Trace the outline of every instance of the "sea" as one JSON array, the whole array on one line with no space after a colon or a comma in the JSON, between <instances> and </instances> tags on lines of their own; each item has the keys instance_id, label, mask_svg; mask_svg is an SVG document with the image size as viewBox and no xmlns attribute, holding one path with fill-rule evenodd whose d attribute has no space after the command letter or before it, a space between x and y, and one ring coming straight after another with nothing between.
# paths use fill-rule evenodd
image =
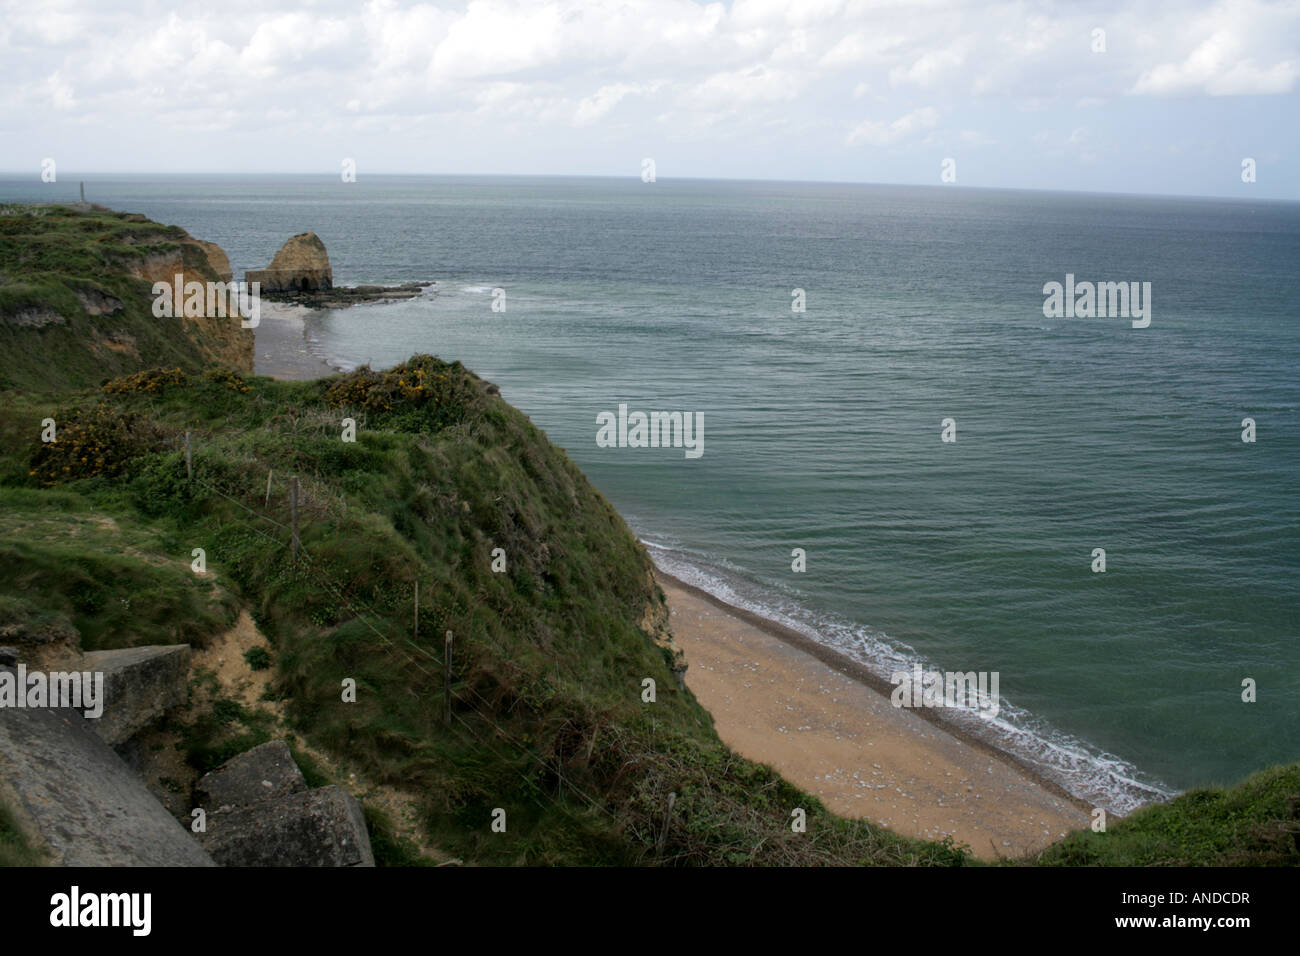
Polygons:
<instances>
[{"instance_id":1,"label":"sea","mask_svg":"<svg viewBox=\"0 0 1300 956\"><path fill-rule=\"evenodd\" d=\"M263 267L291 234L314 230L327 246L337 285L436 282L421 299L314 313L306 324L312 351L339 369L391 365L421 351L464 362L545 430L625 517L660 568L727 601L807 634L889 678L910 667L999 674L999 714L956 713L967 730L1016 755L1081 798L1119 814L1190 788L1232 783L1268 765L1300 761L1300 202L855 184L553 177L379 176L85 176L87 199L177 225L226 249L236 273ZM702 423L702 453L597 441L599 419L624 413L680 412ZM1050 283L1135 283L1148 317L1044 314ZM0 200L75 200L77 181L44 182L0 179Z\"/></svg>"}]
</instances>

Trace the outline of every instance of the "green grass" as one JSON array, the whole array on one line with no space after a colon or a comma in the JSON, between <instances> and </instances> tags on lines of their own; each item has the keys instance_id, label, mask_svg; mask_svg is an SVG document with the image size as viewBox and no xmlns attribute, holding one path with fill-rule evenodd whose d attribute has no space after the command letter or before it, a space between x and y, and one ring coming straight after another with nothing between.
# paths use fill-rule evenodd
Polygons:
<instances>
[{"instance_id":1,"label":"green grass","mask_svg":"<svg viewBox=\"0 0 1300 956\"><path fill-rule=\"evenodd\" d=\"M28 867L45 865L47 861L44 854L30 845L18 825L14 813L8 805L0 801L0 867Z\"/></svg>"},{"instance_id":2,"label":"green grass","mask_svg":"<svg viewBox=\"0 0 1300 956\"><path fill-rule=\"evenodd\" d=\"M1190 791L1165 804L1151 805L1109 825L1105 833L1078 830L1040 854L1023 861L1040 865L1106 866L1300 866L1300 764L1262 770L1234 787Z\"/></svg>"}]
</instances>

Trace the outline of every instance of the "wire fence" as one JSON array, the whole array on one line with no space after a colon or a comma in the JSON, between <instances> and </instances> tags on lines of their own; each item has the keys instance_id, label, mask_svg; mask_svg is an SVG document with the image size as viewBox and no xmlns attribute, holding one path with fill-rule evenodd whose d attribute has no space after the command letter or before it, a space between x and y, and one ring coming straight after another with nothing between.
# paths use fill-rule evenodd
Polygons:
<instances>
[{"instance_id":1,"label":"wire fence","mask_svg":"<svg viewBox=\"0 0 1300 956\"><path fill-rule=\"evenodd\" d=\"M383 619L383 614L355 598L349 598L319 563L314 563L309 549L292 539L297 536L296 516L291 516L291 524L285 525L266 510L258 511L214 485L194 475L188 459L192 448L187 432L187 479L235 506L257 521L266 522L290 536L290 540L278 538L247 521L240 522L243 527L269 541L275 551L297 545L296 561L312 573L310 579L321 587L358 621L368 628L381 643L426 677L436 679L435 672L424 667L423 660L430 661L443 671L452 696L458 706L468 709L493 728L496 733L560 782L588 806L614 820L618 819L611 809L567 777L559 765L548 761L498 723L494 716L457 691L451 680L450 661L441 660L427 649L407 638L400 639L415 655L392 640L377 627L368 615ZM577 820L568 806L542 788L527 774L523 779L533 793L572 820ZM452 711L452 715L478 743L504 762L509 760L480 736L462 714ZM472 694L485 705L491 705L475 688L465 683L459 690Z\"/></svg>"}]
</instances>

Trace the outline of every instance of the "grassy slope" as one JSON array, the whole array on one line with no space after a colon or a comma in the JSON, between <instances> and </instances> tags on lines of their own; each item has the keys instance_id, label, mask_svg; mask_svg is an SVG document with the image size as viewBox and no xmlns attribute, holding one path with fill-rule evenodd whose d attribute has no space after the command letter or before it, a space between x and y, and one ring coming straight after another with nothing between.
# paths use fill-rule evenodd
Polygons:
<instances>
[{"instance_id":1,"label":"grassy slope","mask_svg":"<svg viewBox=\"0 0 1300 956\"><path fill-rule=\"evenodd\" d=\"M1288 765L1260 771L1234 787L1200 789L1187 792L1168 804L1148 806L1124 819L1110 823L1105 834L1079 830L1025 862L1047 865L1140 866L1300 866L1300 765Z\"/></svg>"}]
</instances>

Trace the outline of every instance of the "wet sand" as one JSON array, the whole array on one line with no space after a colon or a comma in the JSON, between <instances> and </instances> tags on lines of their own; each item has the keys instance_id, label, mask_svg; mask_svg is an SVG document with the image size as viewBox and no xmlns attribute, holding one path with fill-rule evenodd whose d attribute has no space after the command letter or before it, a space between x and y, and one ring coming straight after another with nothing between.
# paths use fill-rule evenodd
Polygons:
<instances>
[{"instance_id":1,"label":"wet sand","mask_svg":"<svg viewBox=\"0 0 1300 956\"><path fill-rule=\"evenodd\" d=\"M686 684L713 716L720 737L741 755L773 767L841 816L871 820L902 834L934 840L949 836L983 859L1018 856L1038 850L1091 822L1087 806L992 748L923 717L919 711L893 707L880 680L856 664L779 625L723 603L696 588L656 572L669 602L672 631L688 662Z\"/></svg>"},{"instance_id":2,"label":"wet sand","mask_svg":"<svg viewBox=\"0 0 1300 956\"><path fill-rule=\"evenodd\" d=\"M255 374L290 380L312 379L334 374L335 370L309 352L305 329L310 310L302 306L262 300L259 325L255 329L255 353L254 368Z\"/></svg>"}]
</instances>

